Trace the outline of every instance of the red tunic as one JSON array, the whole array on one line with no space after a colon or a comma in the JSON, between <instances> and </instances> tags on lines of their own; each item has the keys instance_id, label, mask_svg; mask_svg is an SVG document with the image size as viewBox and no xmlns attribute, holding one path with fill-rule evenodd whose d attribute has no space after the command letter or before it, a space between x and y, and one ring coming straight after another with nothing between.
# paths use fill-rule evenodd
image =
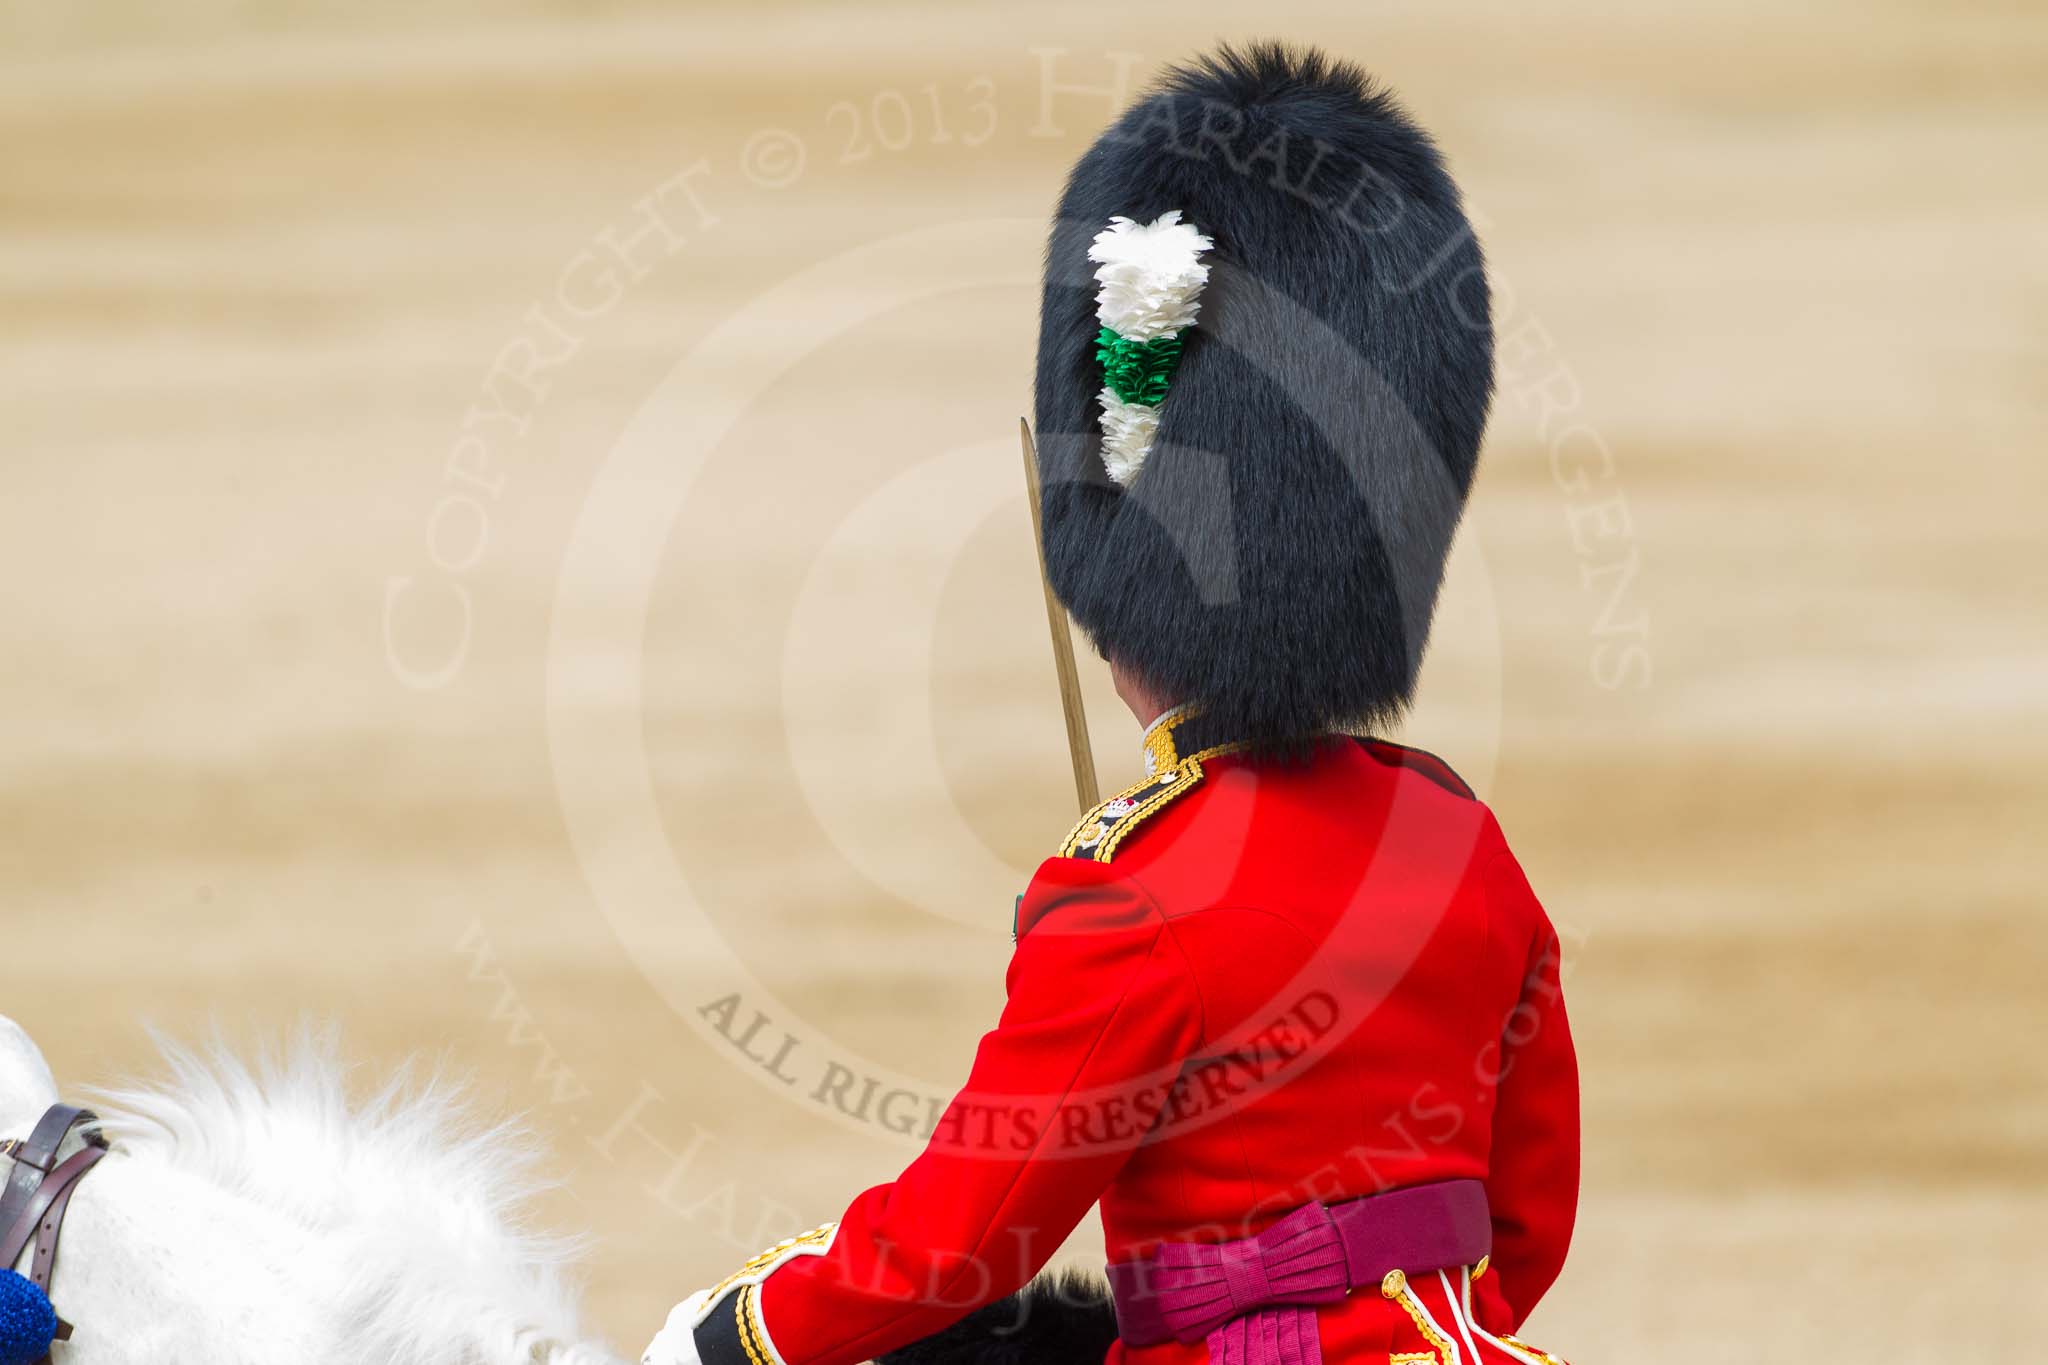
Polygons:
<instances>
[{"instance_id":1,"label":"red tunic","mask_svg":"<svg viewBox=\"0 0 2048 1365\"><path fill-rule=\"evenodd\" d=\"M1170 781L1104 804L1036 874L1020 904L1006 1007L927 1148L896 1180L861 1193L840 1220L735 1277L747 1365L851 1365L919 1339L1026 1282L1098 1201L1111 1260L1147 1254L1163 1242L1244 1238L1311 1199L1331 1203L1400 1186L1464 1177L1484 1180L1494 1221L1490 1269L1471 1282L1469 1324L1449 1322L1433 1276L1417 1277L1440 1337L1512 1332L1560 1272L1573 1222L1579 1174L1577 1071L1559 987L1559 941L1488 809L1437 759L1388 744L1331 739L1302 764L1255 763L1233 752L1171 753L1171 724L1160 744ZM1359 1292L1316 1314L1326 1360L1446 1359L1431 1333L1400 1300ZM1112 1350L1109 1365L1203 1365L1200 1342ZM1513 1358L1463 1346L1463 1361ZM1463 1294L1455 1269L1442 1292Z\"/></svg>"}]
</instances>

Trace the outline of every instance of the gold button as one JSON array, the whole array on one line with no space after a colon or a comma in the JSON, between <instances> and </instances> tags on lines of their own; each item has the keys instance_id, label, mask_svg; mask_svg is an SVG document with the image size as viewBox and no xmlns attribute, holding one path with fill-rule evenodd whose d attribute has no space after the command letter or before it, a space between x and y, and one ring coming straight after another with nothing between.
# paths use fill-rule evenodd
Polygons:
<instances>
[{"instance_id":1,"label":"gold button","mask_svg":"<svg viewBox=\"0 0 2048 1365\"><path fill-rule=\"evenodd\" d=\"M1483 1255L1473 1269L1471 1275L1472 1280L1477 1280L1483 1277L1490 1266L1490 1255Z\"/></svg>"},{"instance_id":2,"label":"gold button","mask_svg":"<svg viewBox=\"0 0 2048 1365\"><path fill-rule=\"evenodd\" d=\"M1406 1274L1399 1268L1388 1272L1382 1280L1381 1291L1385 1298L1391 1300L1398 1299L1406 1289Z\"/></svg>"}]
</instances>

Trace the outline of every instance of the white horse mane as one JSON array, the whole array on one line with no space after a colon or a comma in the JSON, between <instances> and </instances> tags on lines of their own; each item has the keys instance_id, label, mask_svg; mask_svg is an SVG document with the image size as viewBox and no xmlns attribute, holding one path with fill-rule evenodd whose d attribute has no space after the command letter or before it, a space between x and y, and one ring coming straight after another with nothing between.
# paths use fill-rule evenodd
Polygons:
<instances>
[{"instance_id":1,"label":"white horse mane","mask_svg":"<svg viewBox=\"0 0 2048 1365\"><path fill-rule=\"evenodd\" d=\"M339 1285L323 1286L342 1353L321 1365L596 1365L614 1358L584 1340L568 1270L578 1243L536 1232L523 1221L526 1205L551 1183L539 1175L537 1147L525 1130L509 1123L479 1124L464 1086L408 1068L363 1099L351 1101L333 1033L302 1027L290 1043L247 1065L219 1042L198 1052L158 1037L169 1072L165 1081L93 1092L106 1132L138 1167L150 1164L205 1181L300 1227L321 1247L323 1263L348 1267Z\"/></svg>"}]
</instances>

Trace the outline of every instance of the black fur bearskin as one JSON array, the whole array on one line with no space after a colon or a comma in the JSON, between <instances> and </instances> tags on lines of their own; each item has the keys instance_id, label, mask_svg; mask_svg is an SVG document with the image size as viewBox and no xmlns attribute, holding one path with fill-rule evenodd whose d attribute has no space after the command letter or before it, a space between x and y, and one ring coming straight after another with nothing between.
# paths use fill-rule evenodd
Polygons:
<instances>
[{"instance_id":1,"label":"black fur bearskin","mask_svg":"<svg viewBox=\"0 0 2048 1365\"><path fill-rule=\"evenodd\" d=\"M1096 1276L1071 1272L1041 1276L1016 1294L984 1306L953 1325L925 1339L879 1357L880 1365L1099 1365L1117 1336L1116 1322L1106 1283Z\"/></svg>"},{"instance_id":2,"label":"black fur bearskin","mask_svg":"<svg viewBox=\"0 0 2048 1365\"><path fill-rule=\"evenodd\" d=\"M1049 240L1035 390L1047 566L1056 592L1099 648L1173 700L1205 703L1215 724L1265 748L1286 749L1323 730L1374 728L1400 713L1412 695L1448 549L1473 476L1492 390L1492 328L1483 261L1456 188L1430 138L1358 67L1267 43L1177 67L1097 141L1072 171ZM1146 223L1173 209L1214 240L1200 314L1162 407L1157 444L1128 491L1109 480L1100 455L1092 238L1118 214Z\"/></svg>"}]
</instances>

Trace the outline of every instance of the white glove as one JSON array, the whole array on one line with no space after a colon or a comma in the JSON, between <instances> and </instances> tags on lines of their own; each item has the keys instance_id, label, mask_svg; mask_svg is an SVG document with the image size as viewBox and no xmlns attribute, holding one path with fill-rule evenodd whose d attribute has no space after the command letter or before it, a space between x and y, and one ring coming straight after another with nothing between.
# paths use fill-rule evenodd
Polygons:
<instances>
[{"instance_id":1,"label":"white glove","mask_svg":"<svg viewBox=\"0 0 2048 1365\"><path fill-rule=\"evenodd\" d=\"M671 1310L663 1327L649 1344L641 1357L641 1365L702 1365L694 1343L693 1328L697 1317L710 1297L710 1290L699 1290Z\"/></svg>"}]
</instances>

